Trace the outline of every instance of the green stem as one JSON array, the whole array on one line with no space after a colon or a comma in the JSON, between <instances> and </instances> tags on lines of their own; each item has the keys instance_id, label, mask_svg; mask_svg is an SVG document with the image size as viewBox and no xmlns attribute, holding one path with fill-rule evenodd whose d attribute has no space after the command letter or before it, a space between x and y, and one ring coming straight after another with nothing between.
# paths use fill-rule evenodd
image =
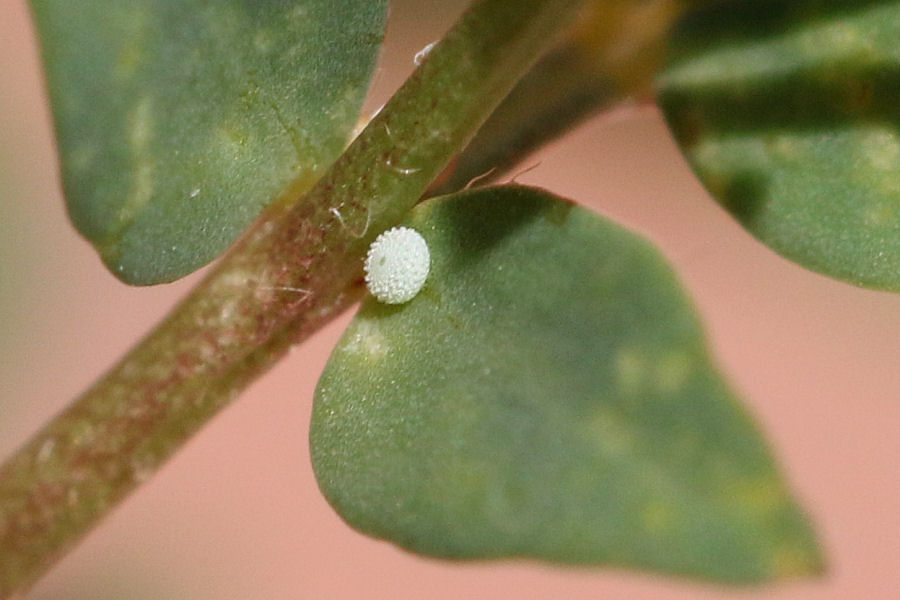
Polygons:
<instances>
[{"instance_id":1,"label":"green stem","mask_svg":"<svg viewBox=\"0 0 900 600\"><path fill-rule=\"evenodd\" d=\"M580 0L483 0L476 3L301 203L290 196L264 214L210 275L162 323L103 378L17 451L0 469L0 598L27 588L132 490L145 480L194 433L285 352L360 298L361 258L373 237L401 219L455 154L461 150L501 100L577 10Z\"/></svg>"},{"instance_id":2,"label":"green stem","mask_svg":"<svg viewBox=\"0 0 900 600\"><path fill-rule=\"evenodd\" d=\"M654 78L664 62L667 35L675 22L699 0L595 0L588 3L579 23L561 43L539 61L520 81L489 118L466 148L448 167L427 192L429 196L448 194L467 187L486 185L497 180L537 149L564 134L582 121L625 100L650 98Z\"/></svg>"},{"instance_id":3,"label":"green stem","mask_svg":"<svg viewBox=\"0 0 900 600\"><path fill-rule=\"evenodd\" d=\"M565 133L580 122L626 98L628 91L618 88L614 82L599 70L599 65L573 40L568 40L548 54L525 76L491 116L463 152L450 164L445 172L428 191L429 196L438 196L455 192L467 187L485 185L497 180L518 164L532 152Z\"/></svg>"}]
</instances>

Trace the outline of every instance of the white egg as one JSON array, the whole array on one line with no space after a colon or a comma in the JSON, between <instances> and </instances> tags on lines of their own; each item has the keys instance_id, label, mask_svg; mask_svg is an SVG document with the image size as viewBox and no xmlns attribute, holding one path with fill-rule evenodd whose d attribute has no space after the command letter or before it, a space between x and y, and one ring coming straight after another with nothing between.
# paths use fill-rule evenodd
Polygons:
<instances>
[{"instance_id":1,"label":"white egg","mask_svg":"<svg viewBox=\"0 0 900 600\"><path fill-rule=\"evenodd\" d=\"M430 253L425 239L415 230L407 227L395 227L384 232L376 238L369 248L365 262L365 279L368 289L377 300L389 304L398 304L407 302L417 295L424 285L430 270Z\"/></svg>"}]
</instances>

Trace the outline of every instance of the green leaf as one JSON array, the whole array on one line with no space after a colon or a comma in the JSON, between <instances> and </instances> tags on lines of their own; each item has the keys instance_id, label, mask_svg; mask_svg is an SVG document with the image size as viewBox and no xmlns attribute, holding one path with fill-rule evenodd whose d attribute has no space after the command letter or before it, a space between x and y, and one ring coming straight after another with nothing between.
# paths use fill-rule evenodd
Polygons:
<instances>
[{"instance_id":1,"label":"green leaf","mask_svg":"<svg viewBox=\"0 0 900 600\"><path fill-rule=\"evenodd\" d=\"M32 0L44 57L57 131L65 192L74 224L96 247L110 270L129 284L151 284L178 279L218 256L261 211L284 194L290 201L309 188L343 149L357 116L383 35L386 0L207 0L191 2L180 0L82 0Z\"/></svg>"},{"instance_id":2,"label":"green leaf","mask_svg":"<svg viewBox=\"0 0 900 600\"><path fill-rule=\"evenodd\" d=\"M813 270L865 287L900 290L900 83L900 1L807 0L803 1L746 0L726 3L693 16L674 39L672 64L659 80L659 100L685 154L710 193L754 235L781 254Z\"/></svg>"},{"instance_id":3,"label":"green leaf","mask_svg":"<svg viewBox=\"0 0 900 600\"><path fill-rule=\"evenodd\" d=\"M648 243L584 209L535 189L509 186L430 200L416 208L407 223L425 236L432 256L431 272L423 290L410 303L390 306L368 300L344 335L318 383L311 432L312 457L319 484L332 505L354 528L420 553L451 558L530 557L562 562L624 565L743 583L820 570L820 557L807 522L784 489L766 447L710 361L697 320L670 268Z\"/></svg>"}]
</instances>

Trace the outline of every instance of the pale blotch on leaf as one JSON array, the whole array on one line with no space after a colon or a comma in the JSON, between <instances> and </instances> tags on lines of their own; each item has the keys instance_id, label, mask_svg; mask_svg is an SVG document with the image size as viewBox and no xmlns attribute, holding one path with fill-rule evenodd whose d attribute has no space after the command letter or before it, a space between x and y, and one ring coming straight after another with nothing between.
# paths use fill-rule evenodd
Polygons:
<instances>
[{"instance_id":1,"label":"pale blotch on leaf","mask_svg":"<svg viewBox=\"0 0 900 600\"><path fill-rule=\"evenodd\" d=\"M269 52L273 45L274 41L271 32L260 28L253 36L253 43L254 47L258 52L263 53Z\"/></svg>"},{"instance_id":2,"label":"pale blotch on leaf","mask_svg":"<svg viewBox=\"0 0 900 600\"><path fill-rule=\"evenodd\" d=\"M726 494L730 500L738 501L751 511L762 514L771 513L781 509L787 500L777 479L769 476L762 477L745 480L735 485L726 486Z\"/></svg>"},{"instance_id":3,"label":"pale blotch on leaf","mask_svg":"<svg viewBox=\"0 0 900 600\"><path fill-rule=\"evenodd\" d=\"M153 162L151 147L154 129L153 103L151 98L145 96L137 105L129 115L129 127L128 136L132 157L134 163L131 186L126 202L120 208L118 214L119 220L123 222L131 222L135 216L151 199L155 190Z\"/></svg>"},{"instance_id":4,"label":"pale blotch on leaf","mask_svg":"<svg viewBox=\"0 0 900 600\"><path fill-rule=\"evenodd\" d=\"M384 337L379 330L374 324L364 321L360 321L355 334L348 344L345 346L344 351L349 354L359 355L366 360L377 360L386 355L388 350L388 346L385 342Z\"/></svg>"},{"instance_id":5,"label":"pale blotch on leaf","mask_svg":"<svg viewBox=\"0 0 900 600\"><path fill-rule=\"evenodd\" d=\"M772 561L772 570L776 577L786 578L806 575L817 568L817 564L812 560L808 551L799 546L787 544L777 549Z\"/></svg>"},{"instance_id":6,"label":"pale blotch on leaf","mask_svg":"<svg viewBox=\"0 0 900 600\"><path fill-rule=\"evenodd\" d=\"M84 171L91 167L98 153L97 145L91 142L82 141L70 152L66 154L65 159L68 163L71 169L77 171Z\"/></svg>"},{"instance_id":7,"label":"pale blotch on leaf","mask_svg":"<svg viewBox=\"0 0 900 600\"><path fill-rule=\"evenodd\" d=\"M606 456L619 457L628 455L634 451L634 437L623 417L610 408L599 406L593 412L590 418L584 421L587 427L585 431L585 439L598 446L598 450Z\"/></svg>"},{"instance_id":8,"label":"pale blotch on leaf","mask_svg":"<svg viewBox=\"0 0 900 600\"><path fill-rule=\"evenodd\" d=\"M645 376L647 368L644 360L640 353L632 348L624 348L617 354L616 361L616 370L617 384L620 391L626 395L634 395L638 393L642 385L642 381Z\"/></svg>"},{"instance_id":9,"label":"pale blotch on leaf","mask_svg":"<svg viewBox=\"0 0 900 600\"><path fill-rule=\"evenodd\" d=\"M656 534L660 534L665 532L672 528L676 523L676 515L671 507L659 501L650 501L643 509L641 513L641 522L644 528L649 532Z\"/></svg>"},{"instance_id":10,"label":"pale blotch on leaf","mask_svg":"<svg viewBox=\"0 0 900 600\"><path fill-rule=\"evenodd\" d=\"M660 359L656 368L656 383L659 390L664 393L672 393L680 391L687 381L692 370L691 358L686 354L682 352L670 352Z\"/></svg>"}]
</instances>

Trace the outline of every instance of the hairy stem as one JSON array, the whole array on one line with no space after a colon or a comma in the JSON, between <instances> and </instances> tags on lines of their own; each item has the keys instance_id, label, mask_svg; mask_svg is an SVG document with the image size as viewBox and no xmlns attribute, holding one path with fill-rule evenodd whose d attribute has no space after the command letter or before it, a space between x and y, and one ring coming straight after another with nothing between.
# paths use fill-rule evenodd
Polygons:
<instances>
[{"instance_id":1,"label":"hairy stem","mask_svg":"<svg viewBox=\"0 0 900 600\"><path fill-rule=\"evenodd\" d=\"M554 36L574 16L580 0L484 0L477 2L317 185L298 203L293 193L263 214L219 265L162 323L103 378L17 451L0 469L0 598L28 587L123 498L156 471L165 460L256 377L274 363L291 344L298 343L360 297L361 258L373 237L402 218L455 153L459 152Z\"/></svg>"}]
</instances>

